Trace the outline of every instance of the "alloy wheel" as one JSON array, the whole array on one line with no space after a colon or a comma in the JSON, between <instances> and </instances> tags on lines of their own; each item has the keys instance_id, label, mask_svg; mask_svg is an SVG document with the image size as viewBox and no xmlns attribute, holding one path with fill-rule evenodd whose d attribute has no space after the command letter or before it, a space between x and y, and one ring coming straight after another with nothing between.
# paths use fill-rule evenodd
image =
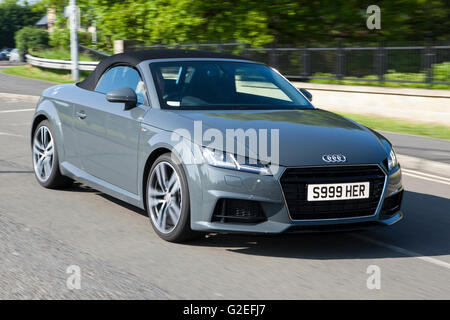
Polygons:
<instances>
[{"instance_id":1,"label":"alloy wheel","mask_svg":"<svg viewBox=\"0 0 450 320\"><path fill-rule=\"evenodd\" d=\"M171 233L179 223L182 210L182 191L180 179L175 169L169 162L161 161L156 165L151 173L149 181L147 200L149 208L149 214L153 224L159 232L166 234Z\"/></svg>"},{"instance_id":2,"label":"alloy wheel","mask_svg":"<svg viewBox=\"0 0 450 320\"><path fill-rule=\"evenodd\" d=\"M33 158L34 170L37 177L41 182L46 182L49 178L52 172L54 163L54 143L52 135L48 127L42 125L36 132L33 141Z\"/></svg>"}]
</instances>

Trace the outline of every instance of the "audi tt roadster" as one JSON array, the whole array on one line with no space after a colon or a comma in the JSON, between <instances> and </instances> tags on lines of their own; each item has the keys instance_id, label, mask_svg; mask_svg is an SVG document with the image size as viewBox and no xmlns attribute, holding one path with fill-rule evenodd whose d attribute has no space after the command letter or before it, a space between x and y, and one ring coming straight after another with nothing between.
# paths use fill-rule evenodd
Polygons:
<instances>
[{"instance_id":1,"label":"audi tt roadster","mask_svg":"<svg viewBox=\"0 0 450 320\"><path fill-rule=\"evenodd\" d=\"M37 105L32 124L31 143L34 171L38 182L45 188L64 188L77 181L145 210L156 233L165 240L176 242L185 241L206 232L225 232L264 233L342 231L392 224L402 219L401 204L403 191L400 166L391 143L379 133L342 116L313 107L311 94L306 90L296 88L275 69L245 57L194 50L154 50L118 54L105 58L86 79L78 83L54 86L44 91Z\"/></svg>"}]
</instances>

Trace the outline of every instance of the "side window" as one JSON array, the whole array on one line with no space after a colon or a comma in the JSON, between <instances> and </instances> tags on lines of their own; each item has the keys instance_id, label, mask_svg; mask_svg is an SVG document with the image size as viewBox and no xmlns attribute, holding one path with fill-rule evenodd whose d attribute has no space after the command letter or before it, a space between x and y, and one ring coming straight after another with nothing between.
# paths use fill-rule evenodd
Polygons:
<instances>
[{"instance_id":1,"label":"side window","mask_svg":"<svg viewBox=\"0 0 450 320\"><path fill-rule=\"evenodd\" d=\"M136 92L138 103L141 104L144 102L144 97L146 93L146 89L144 83L141 78L138 72L134 69L129 67L123 66L118 66L110 69L102 76L97 85L95 91L105 94L113 90L126 87L130 88Z\"/></svg>"}]
</instances>

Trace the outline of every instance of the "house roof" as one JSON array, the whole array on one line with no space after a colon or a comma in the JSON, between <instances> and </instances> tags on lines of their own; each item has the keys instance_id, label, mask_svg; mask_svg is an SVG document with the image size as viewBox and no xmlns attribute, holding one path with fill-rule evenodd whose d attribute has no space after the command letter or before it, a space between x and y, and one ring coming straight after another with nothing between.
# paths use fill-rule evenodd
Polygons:
<instances>
[{"instance_id":1,"label":"house roof","mask_svg":"<svg viewBox=\"0 0 450 320\"><path fill-rule=\"evenodd\" d=\"M39 26L47 26L48 22L48 16L46 15L44 16L34 25Z\"/></svg>"}]
</instances>

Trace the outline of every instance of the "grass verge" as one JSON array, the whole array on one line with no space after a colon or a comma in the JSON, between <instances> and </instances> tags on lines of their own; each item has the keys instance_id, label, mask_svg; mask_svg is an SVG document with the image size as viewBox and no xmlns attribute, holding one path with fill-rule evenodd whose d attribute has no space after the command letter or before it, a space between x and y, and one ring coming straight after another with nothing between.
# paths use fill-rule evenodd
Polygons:
<instances>
[{"instance_id":1,"label":"grass verge","mask_svg":"<svg viewBox=\"0 0 450 320\"><path fill-rule=\"evenodd\" d=\"M368 75L361 77L345 77L341 80L317 79L310 79L312 83L340 84L351 85L379 86L390 87L424 88L431 89L450 89L450 84L436 84L422 83L382 82L378 81L378 77L375 75ZM398 81L409 81L426 82L427 76L426 72L416 73L407 73L397 72L394 70L390 70L384 75L385 80ZM433 81L438 82L450 82L450 61L438 64L434 64L432 69ZM335 75L328 73L315 73L314 76L319 77L333 78ZM355 78L355 80L349 80L349 78ZM363 81L365 80L373 80L371 81Z\"/></svg>"},{"instance_id":2,"label":"grass verge","mask_svg":"<svg viewBox=\"0 0 450 320\"><path fill-rule=\"evenodd\" d=\"M450 85L442 84L435 84L413 83L389 82L369 81L345 80L338 80L316 79L312 79L308 82L313 83L326 84L349 85L373 86L388 87L416 88L433 89L441 89L448 90L450 89Z\"/></svg>"},{"instance_id":3,"label":"grass verge","mask_svg":"<svg viewBox=\"0 0 450 320\"><path fill-rule=\"evenodd\" d=\"M30 54L34 56L47 59L66 60L71 60L71 55L70 50L69 50L65 48L46 48L48 49L44 49L37 51L31 51ZM96 61L91 56L81 53L79 55L79 61Z\"/></svg>"},{"instance_id":4,"label":"grass verge","mask_svg":"<svg viewBox=\"0 0 450 320\"><path fill-rule=\"evenodd\" d=\"M70 83L74 82L72 79L70 70L59 70L47 69L36 67L29 65L21 65L23 66L8 67L0 70L2 73L34 79L52 82L59 83ZM88 74L88 72L80 72L80 80L83 80Z\"/></svg>"},{"instance_id":5,"label":"grass verge","mask_svg":"<svg viewBox=\"0 0 450 320\"><path fill-rule=\"evenodd\" d=\"M386 131L416 135L435 138L450 140L450 126L411 122L403 120L399 120L374 116L356 114L346 113L338 113L372 129Z\"/></svg>"}]
</instances>

